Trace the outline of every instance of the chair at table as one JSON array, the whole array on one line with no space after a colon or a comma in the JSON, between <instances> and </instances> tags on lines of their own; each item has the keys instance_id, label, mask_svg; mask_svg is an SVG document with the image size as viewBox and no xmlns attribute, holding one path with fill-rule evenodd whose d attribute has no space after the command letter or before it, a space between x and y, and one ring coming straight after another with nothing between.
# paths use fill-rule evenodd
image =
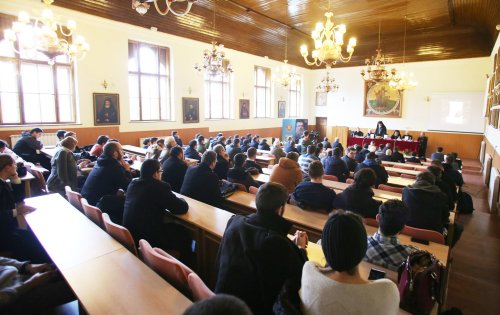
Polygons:
<instances>
[{"instance_id":1,"label":"chair at table","mask_svg":"<svg viewBox=\"0 0 500 315\"><path fill-rule=\"evenodd\" d=\"M188 282L188 277L193 271L169 254L159 248L152 248L150 244L142 238L139 242L139 248L143 261L147 265L168 282L187 297L191 299L192 295Z\"/></svg>"},{"instance_id":2,"label":"chair at table","mask_svg":"<svg viewBox=\"0 0 500 315\"><path fill-rule=\"evenodd\" d=\"M82 197L81 202L84 214L92 221L101 228L101 229L106 230L103 219L103 215L102 211L98 208L89 204L87 200L83 198Z\"/></svg>"},{"instance_id":3,"label":"chair at table","mask_svg":"<svg viewBox=\"0 0 500 315\"><path fill-rule=\"evenodd\" d=\"M193 272L188 275L188 284L192 294L193 300L195 302L209 298L215 295L215 293L209 289L203 281L196 273Z\"/></svg>"},{"instance_id":4,"label":"chair at table","mask_svg":"<svg viewBox=\"0 0 500 315\"><path fill-rule=\"evenodd\" d=\"M354 179L350 178L347 178L346 180L346 184L350 184L349 185L354 183Z\"/></svg>"},{"instance_id":5,"label":"chair at table","mask_svg":"<svg viewBox=\"0 0 500 315\"><path fill-rule=\"evenodd\" d=\"M402 178L415 179L416 179L416 175L414 175L402 173L401 176Z\"/></svg>"},{"instance_id":6,"label":"chair at table","mask_svg":"<svg viewBox=\"0 0 500 315\"><path fill-rule=\"evenodd\" d=\"M46 184L45 177L44 179L43 173L36 169L29 169L29 172L37 179L34 181L27 182L24 184L29 185L27 184L31 185L31 188L32 196L35 196L39 194L43 194L42 195L50 193L48 188Z\"/></svg>"},{"instance_id":7,"label":"chair at table","mask_svg":"<svg viewBox=\"0 0 500 315\"><path fill-rule=\"evenodd\" d=\"M83 210L81 202L82 195L80 193L73 191L72 190L70 186L65 186L66 196L71 205L72 205L80 211L83 212Z\"/></svg>"},{"instance_id":8,"label":"chair at table","mask_svg":"<svg viewBox=\"0 0 500 315\"><path fill-rule=\"evenodd\" d=\"M258 188L254 186L250 186L249 189L249 193L256 195L258 191Z\"/></svg>"},{"instance_id":9,"label":"chair at table","mask_svg":"<svg viewBox=\"0 0 500 315\"><path fill-rule=\"evenodd\" d=\"M381 184L379 184L378 189L388 191L399 193L401 194L403 190L403 188L397 187Z\"/></svg>"},{"instance_id":10,"label":"chair at table","mask_svg":"<svg viewBox=\"0 0 500 315\"><path fill-rule=\"evenodd\" d=\"M331 175L323 175L323 179L327 180L334 181L338 182L339 180L337 176Z\"/></svg>"},{"instance_id":11,"label":"chair at table","mask_svg":"<svg viewBox=\"0 0 500 315\"><path fill-rule=\"evenodd\" d=\"M122 226L117 224L113 223L107 213L103 213L102 216L105 228L108 234L114 238L132 253L136 256L138 256L137 249L133 238L129 230Z\"/></svg>"},{"instance_id":12,"label":"chair at table","mask_svg":"<svg viewBox=\"0 0 500 315\"><path fill-rule=\"evenodd\" d=\"M421 229L413 227L407 226L405 226L401 233L412 237L418 239L425 240L436 243L441 244L445 244L445 240L443 235L441 233L431 230Z\"/></svg>"}]
</instances>

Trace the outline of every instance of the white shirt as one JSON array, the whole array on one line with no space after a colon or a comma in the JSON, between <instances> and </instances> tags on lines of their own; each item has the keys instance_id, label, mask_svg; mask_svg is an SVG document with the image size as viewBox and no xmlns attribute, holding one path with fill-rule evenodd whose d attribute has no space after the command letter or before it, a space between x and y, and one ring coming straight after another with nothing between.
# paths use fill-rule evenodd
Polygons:
<instances>
[{"instance_id":1,"label":"white shirt","mask_svg":"<svg viewBox=\"0 0 500 315\"><path fill-rule=\"evenodd\" d=\"M372 281L366 284L347 284L336 281L328 277L323 270L329 271L332 269L325 269L320 267L313 262L309 261L304 264L302 276L302 286L300 292L301 301L304 314L309 315L336 315L340 314L361 315L385 315L398 314L399 310L399 294L398 289L395 283L388 279L383 279Z\"/></svg>"}]
</instances>

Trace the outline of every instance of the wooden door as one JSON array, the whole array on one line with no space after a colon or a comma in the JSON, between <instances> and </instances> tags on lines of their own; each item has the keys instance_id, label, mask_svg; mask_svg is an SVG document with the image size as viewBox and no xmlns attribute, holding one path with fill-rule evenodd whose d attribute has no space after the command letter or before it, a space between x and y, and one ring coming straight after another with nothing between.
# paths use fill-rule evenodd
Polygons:
<instances>
[{"instance_id":1,"label":"wooden door","mask_svg":"<svg viewBox=\"0 0 500 315\"><path fill-rule=\"evenodd\" d=\"M321 142L323 138L326 137L327 131L327 117L316 117L316 131L318 131L320 136Z\"/></svg>"}]
</instances>

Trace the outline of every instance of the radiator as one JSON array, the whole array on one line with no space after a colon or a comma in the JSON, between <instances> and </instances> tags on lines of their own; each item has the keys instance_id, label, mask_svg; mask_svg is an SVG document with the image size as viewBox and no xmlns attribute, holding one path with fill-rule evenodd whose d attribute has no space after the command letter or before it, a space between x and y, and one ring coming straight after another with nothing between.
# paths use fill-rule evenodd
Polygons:
<instances>
[{"instance_id":1,"label":"radiator","mask_svg":"<svg viewBox=\"0 0 500 315\"><path fill-rule=\"evenodd\" d=\"M58 140L57 137L56 133L45 133L41 136L40 140L44 145L45 146L54 146L56 145ZM19 135L12 135L10 136L11 144L12 149L14 146L21 137L20 133Z\"/></svg>"},{"instance_id":2,"label":"radiator","mask_svg":"<svg viewBox=\"0 0 500 315\"><path fill-rule=\"evenodd\" d=\"M500 179L499 173L497 169L492 167L491 171L490 178L488 186L488 200L490 211L490 212L495 213L497 212L498 208L499 193Z\"/></svg>"},{"instance_id":3,"label":"radiator","mask_svg":"<svg viewBox=\"0 0 500 315\"><path fill-rule=\"evenodd\" d=\"M490 172L492 165L492 156L486 153L485 155L483 171L484 183L487 185L489 185L490 179Z\"/></svg>"}]
</instances>

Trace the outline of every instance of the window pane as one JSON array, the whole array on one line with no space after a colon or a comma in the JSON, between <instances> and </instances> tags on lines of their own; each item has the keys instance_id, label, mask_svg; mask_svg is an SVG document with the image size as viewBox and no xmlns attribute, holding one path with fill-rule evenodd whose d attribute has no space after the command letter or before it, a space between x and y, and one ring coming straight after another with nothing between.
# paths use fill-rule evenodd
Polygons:
<instances>
[{"instance_id":1,"label":"window pane","mask_svg":"<svg viewBox=\"0 0 500 315\"><path fill-rule=\"evenodd\" d=\"M160 115L161 115L160 119L170 119L170 113L167 109L170 98L170 96L168 82L167 78L161 76L160 81Z\"/></svg>"},{"instance_id":2,"label":"window pane","mask_svg":"<svg viewBox=\"0 0 500 315\"><path fill-rule=\"evenodd\" d=\"M15 53L13 49L12 50L12 46L9 41L5 40L1 40L0 43L0 56L11 57L15 57Z\"/></svg>"},{"instance_id":3,"label":"window pane","mask_svg":"<svg viewBox=\"0 0 500 315\"><path fill-rule=\"evenodd\" d=\"M2 119L2 123L6 124L13 123L20 123L21 121L19 107L19 98L17 93L3 93L3 91L0 95L0 99Z\"/></svg>"},{"instance_id":4,"label":"window pane","mask_svg":"<svg viewBox=\"0 0 500 315\"><path fill-rule=\"evenodd\" d=\"M159 70L158 69L158 55L157 48L150 46L141 44L140 47L139 55L140 69L141 73L158 74Z\"/></svg>"},{"instance_id":5,"label":"window pane","mask_svg":"<svg viewBox=\"0 0 500 315\"><path fill-rule=\"evenodd\" d=\"M159 107L159 86L158 78L153 76L147 76L143 75L145 76L141 76L141 99L142 103L141 112L143 120L157 120L160 118Z\"/></svg>"},{"instance_id":6,"label":"window pane","mask_svg":"<svg viewBox=\"0 0 500 315\"><path fill-rule=\"evenodd\" d=\"M137 45L138 44L129 42L129 48L128 67L129 71L137 72L138 71L137 52Z\"/></svg>"},{"instance_id":7,"label":"window pane","mask_svg":"<svg viewBox=\"0 0 500 315\"><path fill-rule=\"evenodd\" d=\"M62 122L70 122L74 120L73 117L74 117L73 108L71 105L72 101L72 99L70 95L59 95L58 97L59 111L59 120Z\"/></svg>"}]
</instances>

